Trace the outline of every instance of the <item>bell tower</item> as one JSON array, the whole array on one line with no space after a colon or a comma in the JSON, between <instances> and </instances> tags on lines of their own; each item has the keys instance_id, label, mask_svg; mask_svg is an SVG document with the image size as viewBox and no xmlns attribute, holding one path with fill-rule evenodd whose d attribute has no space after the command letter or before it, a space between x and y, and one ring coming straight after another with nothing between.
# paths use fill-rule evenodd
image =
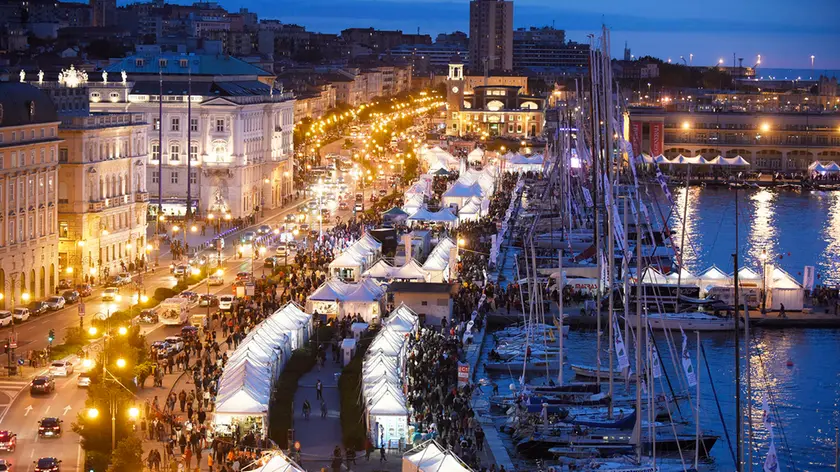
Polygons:
<instances>
[{"instance_id":1,"label":"bell tower","mask_svg":"<svg viewBox=\"0 0 840 472\"><path fill-rule=\"evenodd\" d=\"M447 102L448 110L453 111L459 111L463 108L464 82L464 66L462 62L458 61L454 61L449 64L449 72L446 83L447 87Z\"/></svg>"}]
</instances>

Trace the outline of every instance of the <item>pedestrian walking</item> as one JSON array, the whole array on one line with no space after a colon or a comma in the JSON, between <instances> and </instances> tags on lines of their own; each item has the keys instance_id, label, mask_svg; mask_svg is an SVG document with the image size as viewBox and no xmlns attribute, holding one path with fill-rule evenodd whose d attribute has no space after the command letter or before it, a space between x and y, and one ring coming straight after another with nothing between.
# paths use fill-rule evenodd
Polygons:
<instances>
[{"instance_id":1,"label":"pedestrian walking","mask_svg":"<svg viewBox=\"0 0 840 472\"><path fill-rule=\"evenodd\" d=\"M321 408L321 418L323 419L327 417L328 410L325 401L322 399L320 404Z\"/></svg>"},{"instance_id":2,"label":"pedestrian walking","mask_svg":"<svg viewBox=\"0 0 840 472\"><path fill-rule=\"evenodd\" d=\"M380 455L380 463L385 462L387 462L387 458L386 458L384 445L380 445L379 449Z\"/></svg>"},{"instance_id":3,"label":"pedestrian walking","mask_svg":"<svg viewBox=\"0 0 840 472\"><path fill-rule=\"evenodd\" d=\"M322 391L322 384L320 380L321 379L318 379L316 385L316 399L321 400L323 400Z\"/></svg>"}]
</instances>

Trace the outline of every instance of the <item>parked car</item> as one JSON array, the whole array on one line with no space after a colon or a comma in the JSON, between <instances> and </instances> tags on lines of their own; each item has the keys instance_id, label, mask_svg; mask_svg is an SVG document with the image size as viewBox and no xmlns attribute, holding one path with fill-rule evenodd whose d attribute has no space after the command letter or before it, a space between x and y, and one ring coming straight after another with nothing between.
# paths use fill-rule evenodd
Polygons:
<instances>
[{"instance_id":1,"label":"parked car","mask_svg":"<svg viewBox=\"0 0 840 472\"><path fill-rule=\"evenodd\" d=\"M62 297L64 298L66 304L72 304L77 302L80 300L81 296L79 292L75 290L68 290L62 293Z\"/></svg>"},{"instance_id":2,"label":"parked car","mask_svg":"<svg viewBox=\"0 0 840 472\"><path fill-rule=\"evenodd\" d=\"M14 319L21 322L26 321L30 318L30 312L28 308L19 308L21 307L13 309L13 315Z\"/></svg>"},{"instance_id":3,"label":"parked car","mask_svg":"<svg viewBox=\"0 0 840 472\"><path fill-rule=\"evenodd\" d=\"M184 343L183 339L179 336L168 336L163 340L168 344L176 351L174 352L180 352L184 347Z\"/></svg>"},{"instance_id":4,"label":"parked car","mask_svg":"<svg viewBox=\"0 0 840 472\"><path fill-rule=\"evenodd\" d=\"M81 297L86 297L92 295L92 286L89 284L79 284L76 289L79 293Z\"/></svg>"},{"instance_id":5,"label":"parked car","mask_svg":"<svg viewBox=\"0 0 840 472\"><path fill-rule=\"evenodd\" d=\"M353 211L356 213L365 211L364 210L364 204L362 203L355 203Z\"/></svg>"},{"instance_id":6,"label":"parked car","mask_svg":"<svg viewBox=\"0 0 840 472\"><path fill-rule=\"evenodd\" d=\"M143 309L138 317L139 321L143 323L153 324L158 322L159 318L157 314L155 309Z\"/></svg>"},{"instance_id":7,"label":"parked car","mask_svg":"<svg viewBox=\"0 0 840 472\"><path fill-rule=\"evenodd\" d=\"M56 376L66 377L72 374L74 370L74 366L71 362L63 360L59 360L57 361L53 361L50 366L49 371L51 375Z\"/></svg>"},{"instance_id":8,"label":"parked car","mask_svg":"<svg viewBox=\"0 0 840 472\"><path fill-rule=\"evenodd\" d=\"M190 303L197 303L199 300L199 295L197 292L191 291L183 291L177 296L180 298L184 298L190 301Z\"/></svg>"},{"instance_id":9,"label":"parked car","mask_svg":"<svg viewBox=\"0 0 840 472\"><path fill-rule=\"evenodd\" d=\"M62 461L54 457L43 457L35 461L35 467L34 472L60 472L60 465Z\"/></svg>"},{"instance_id":10,"label":"parked car","mask_svg":"<svg viewBox=\"0 0 840 472\"><path fill-rule=\"evenodd\" d=\"M62 429L61 426L62 420L55 417L43 417L39 422L38 433L39 437L60 437L62 433Z\"/></svg>"},{"instance_id":11,"label":"parked car","mask_svg":"<svg viewBox=\"0 0 840 472\"><path fill-rule=\"evenodd\" d=\"M362 193L356 193L355 196L355 202L363 202L364 200L364 194Z\"/></svg>"},{"instance_id":12,"label":"parked car","mask_svg":"<svg viewBox=\"0 0 840 472\"><path fill-rule=\"evenodd\" d=\"M61 279L59 282L59 289L67 289L72 288L72 279Z\"/></svg>"},{"instance_id":13,"label":"parked car","mask_svg":"<svg viewBox=\"0 0 840 472\"><path fill-rule=\"evenodd\" d=\"M119 294L119 288L115 287L109 287L104 290L102 294L102 301L115 301Z\"/></svg>"},{"instance_id":14,"label":"parked car","mask_svg":"<svg viewBox=\"0 0 840 472\"><path fill-rule=\"evenodd\" d=\"M218 307L220 311L228 311L232 310L233 304L235 297L232 295L222 295L219 299Z\"/></svg>"},{"instance_id":15,"label":"parked car","mask_svg":"<svg viewBox=\"0 0 840 472\"><path fill-rule=\"evenodd\" d=\"M218 297L213 294L205 294L200 296L199 301L199 307L210 307L218 305Z\"/></svg>"},{"instance_id":16,"label":"parked car","mask_svg":"<svg viewBox=\"0 0 840 472\"><path fill-rule=\"evenodd\" d=\"M30 384L30 392L32 395L39 394L47 394L52 393L55 389L55 383L53 377L49 375L42 375L34 378Z\"/></svg>"},{"instance_id":17,"label":"parked car","mask_svg":"<svg viewBox=\"0 0 840 472\"><path fill-rule=\"evenodd\" d=\"M48 305L43 301L31 301L27 306L31 315L36 316L46 313L49 309Z\"/></svg>"},{"instance_id":18,"label":"parked car","mask_svg":"<svg viewBox=\"0 0 840 472\"><path fill-rule=\"evenodd\" d=\"M280 264L280 260L281 261L278 257L274 256L270 256L264 259L264 267L273 268Z\"/></svg>"},{"instance_id":19,"label":"parked car","mask_svg":"<svg viewBox=\"0 0 840 472\"><path fill-rule=\"evenodd\" d=\"M55 311L64 308L66 301L63 296L54 296L47 299L45 303L49 309Z\"/></svg>"},{"instance_id":20,"label":"parked car","mask_svg":"<svg viewBox=\"0 0 840 472\"><path fill-rule=\"evenodd\" d=\"M13 433L7 430L2 430L4 431L0 431L0 449L5 451L12 452L16 449L16 434Z\"/></svg>"},{"instance_id":21,"label":"parked car","mask_svg":"<svg viewBox=\"0 0 840 472\"><path fill-rule=\"evenodd\" d=\"M149 346L158 352L158 359L166 358L170 353L174 353L173 347L165 341L155 341Z\"/></svg>"},{"instance_id":22,"label":"parked car","mask_svg":"<svg viewBox=\"0 0 840 472\"><path fill-rule=\"evenodd\" d=\"M12 324L13 317L12 316L12 312L7 310L0 310L0 327L8 326Z\"/></svg>"}]
</instances>

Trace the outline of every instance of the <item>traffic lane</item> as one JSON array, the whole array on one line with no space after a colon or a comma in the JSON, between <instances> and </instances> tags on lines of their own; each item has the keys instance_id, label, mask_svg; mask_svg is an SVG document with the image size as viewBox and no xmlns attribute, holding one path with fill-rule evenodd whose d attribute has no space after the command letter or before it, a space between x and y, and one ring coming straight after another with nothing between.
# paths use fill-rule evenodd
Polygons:
<instances>
[{"instance_id":1,"label":"traffic lane","mask_svg":"<svg viewBox=\"0 0 840 472\"><path fill-rule=\"evenodd\" d=\"M12 406L0 420L0 429L5 429L17 434L17 447L15 451L5 453L4 457L16 465L16 470L31 470L32 462L41 457L56 457L62 460L62 470L80 470L84 464L80 464L80 437L72 431L72 425L77 413L83 409L87 395L86 390L77 386L78 372L70 376L56 378L56 390L49 394L33 396L27 391L22 392L16 397ZM62 419L62 436L57 438L41 438L38 434L38 422L41 418L50 416Z\"/></svg>"}]
</instances>

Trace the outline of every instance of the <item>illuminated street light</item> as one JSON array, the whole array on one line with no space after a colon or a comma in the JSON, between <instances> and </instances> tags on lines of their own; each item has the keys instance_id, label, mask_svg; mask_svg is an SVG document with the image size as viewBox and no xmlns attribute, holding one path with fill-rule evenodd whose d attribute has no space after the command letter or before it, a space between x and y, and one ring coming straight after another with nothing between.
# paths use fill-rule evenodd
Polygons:
<instances>
[{"instance_id":1,"label":"illuminated street light","mask_svg":"<svg viewBox=\"0 0 840 472\"><path fill-rule=\"evenodd\" d=\"M127 364L126 360L122 358L120 358L116 360L116 366L121 369L125 367Z\"/></svg>"},{"instance_id":2,"label":"illuminated street light","mask_svg":"<svg viewBox=\"0 0 840 472\"><path fill-rule=\"evenodd\" d=\"M96 335L98 331L96 327L91 326L88 330L89 335L94 336Z\"/></svg>"},{"instance_id":3,"label":"illuminated street light","mask_svg":"<svg viewBox=\"0 0 840 472\"><path fill-rule=\"evenodd\" d=\"M92 419L96 419L99 415L99 413L98 409L94 408L90 408L89 410L88 408L87 414L88 418Z\"/></svg>"},{"instance_id":4,"label":"illuminated street light","mask_svg":"<svg viewBox=\"0 0 840 472\"><path fill-rule=\"evenodd\" d=\"M120 328L119 326L118 333L121 335L126 335L128 331L126 327L122 326Z\"/></svg>"},{"instance_id":5,"label":"illuminated street light","mask_svg":"<svg viewBox=\"0 0 840 472\"><path fill-rule=\"evenodd\" d=\"M128 409L128 414L131 419L137 419L139 416L140 412L138 408L136 407L132 407Z\"/></svg>"}]
</instances>

